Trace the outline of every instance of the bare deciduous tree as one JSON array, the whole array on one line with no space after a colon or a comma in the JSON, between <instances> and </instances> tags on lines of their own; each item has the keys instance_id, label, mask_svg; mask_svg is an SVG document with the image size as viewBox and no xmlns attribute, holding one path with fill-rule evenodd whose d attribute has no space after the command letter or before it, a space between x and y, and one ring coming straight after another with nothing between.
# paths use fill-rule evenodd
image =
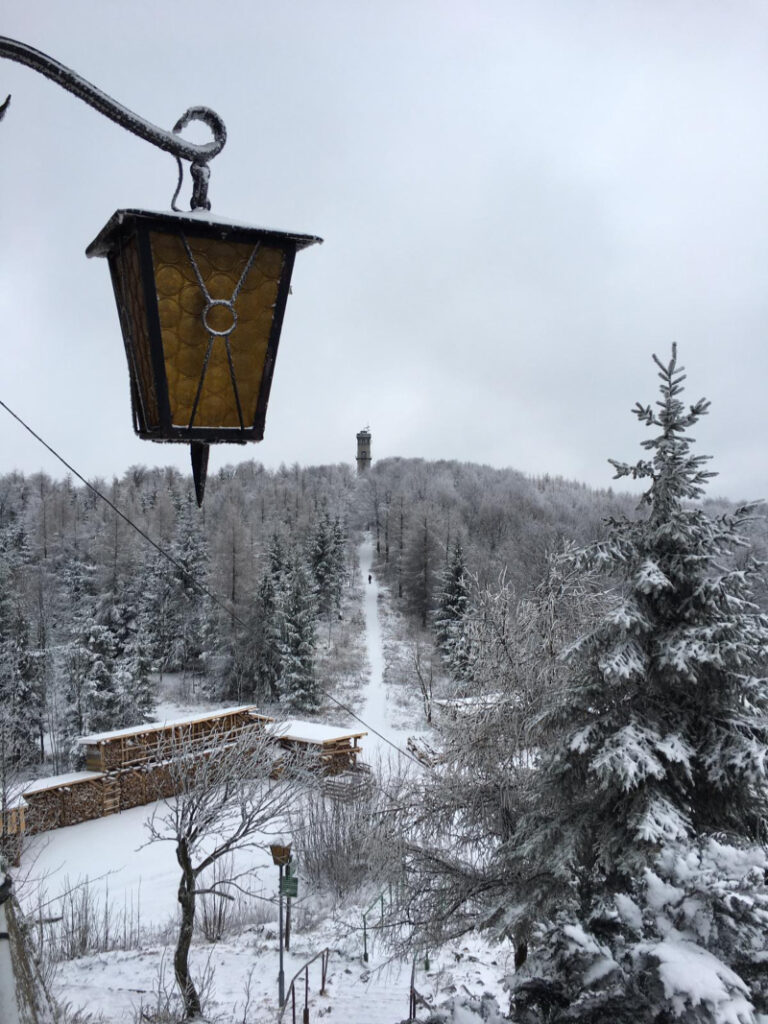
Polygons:
<instances>
[{"instance_id":1,"label":"bare deciduous tree","mask_svg":"<svg viewBox=\"0 0 768 1024\"><path fill-rule=\"evenodd\" d=\"M434 679L433 649L431 648L425 652L423 645L416 639L411 651L411 667L418 683L426 721L428 725L432 723Z\"/></svg>"},{"instance_id":2,"label":"bare deciduous tree","mask_svg":"<svg viewBox=\"0 0 768 1024\"><path fill-rule=\"evenodd\" d=\"M213 893L230 899L227 890L233 888L244 890L243 876L253 872L253 865L236 867L224 878L220 872L207 884L202 877L209 868L235 852L267 847L269 833L280 829L282 819L296 795L299 776L295 766L282 759L280 778L273 779L276 751L272 740L264 729L255 727L233 736L218 736L204 745L189 738L176 744L166 762L174 794L158 805L146 823L150 842L172 842L181 871L178 893L181 915L174 961L175 977L183 999L185 1019L192 1019L201 1012L199 995L189 971L189 954L195 922L196 898L203 893Z\"/></svg>"}]
</instances>

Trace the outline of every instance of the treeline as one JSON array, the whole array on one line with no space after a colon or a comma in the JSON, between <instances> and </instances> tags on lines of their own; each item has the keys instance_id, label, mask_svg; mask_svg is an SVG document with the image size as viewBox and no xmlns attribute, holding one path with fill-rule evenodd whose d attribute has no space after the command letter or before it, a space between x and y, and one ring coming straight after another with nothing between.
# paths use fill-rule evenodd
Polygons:
<instances>
[{"instance_id":1,"label":"treeline","mask_svg":"<svg viewBox=\"0 0 768 1024\"><path fill-rule=\"evenodd\" d=\"M532 592L544 574L549 553L568 539L585 544L601 534L606 516L633 511L636 499L550 477L530 479L517 472L469 464L390 459L375 464L362 479L347 465L269 470L251 461L211 476L202 510L196 507L189 478L172 469L131 468L122 478L93 484L126 515L122 519L89 488L41 475L8 474L0 480L0 759L50 758L56 771L68 765L74 736L135 724L153 715L158 673L181 673L199 681L207 696L221 701L278 703L310 711L320 704L323 679L317 678L319 636L328 648L341 612L345 582L351 580L360 531L370 529L376 541L377 569L409 623L436 628L444 645L449 621L457 617L454 581L470 574L486 585L497 582L501 573L519 599ZM755 549L759 556L766 548L764 522L755 523Z\"/></svg>"},{"instance_id":2,"label":"treeline","mask_svg":"<svg viewBox=\"0 0 768 1024\"><path fill-rule=\"evenodd\" d=\"M40 475L11 474L0 478L0 761L6 765L49 759L57 772L71 763L72 740L79 735L136 724L152 716L156 701L156 673L184 673L201 680L207 696L222 700L280 702L292 708L314 708L319 700L314 656L321 621L328 624L327 636L339 614L343 584L349 575L349 509L356 479L348 467L285 468L269 473L253 462L211 477L203 510L195 506L190 480L175 471L133 468L121 479L93 484L126 515L122 519L92 490Z\"/></svg>"},{"instance_id":3,"label":"treeline","mask_svg":"<svg viewBox=\"0 0 768 1024\"><path fill-rule=\"evenodd\" d=\"M453 561L457 544L466 569L482 583L495 582L503 570L508 582L522 598L535 587L545 570L548 556L565 538L584 543L599 536L606 516L632 512L637 499L609 491L595 491L577 483L547 476L529 478L514 470L465 463L394 458L376 463L365 477L364 514L375 537L379 571L415 621L426 627L439 604L443 577Z\"/></svg>"}]
</instances>

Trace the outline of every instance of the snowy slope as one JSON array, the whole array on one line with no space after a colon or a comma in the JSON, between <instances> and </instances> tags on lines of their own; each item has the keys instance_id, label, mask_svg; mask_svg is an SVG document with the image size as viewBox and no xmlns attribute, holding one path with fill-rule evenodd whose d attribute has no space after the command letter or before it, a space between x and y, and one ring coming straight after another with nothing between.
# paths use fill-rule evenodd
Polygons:
<instances>
[{"instance_id":1,"label":"snowy slope","mask_svg":"<svg viewBox=\"0 0 768 1024\"><path fill-rule=\"evenodd\" d=\"M146 845L145 822L153 809L151 805L42 835L33 841L24 859L32 877L26 888L30 910L35 906L35 881L49 899L87 878L101 908L108 900L117 919L122 918L128 931L140 926L146 936L141 948L78 958L61 965L56 990L62 1000L111 1022L133 1021L141 1006L153 1012L173 990L172 960L178 868L171 843ZM286 985L305 962L326 947L331 949L327 994L320 997L320 963L310 966L311 1021L327 1014L333 1019L364 1024L397 1024L408 1017L411 963L390 962L386 951L377 945L375 928L370 935L370 963L362 963L360 908L324 907L321 896L309 894L296 904L291 952L285 955ZM213 989L206 1013L222 1024L253 1024L276 1019L278 954L276 905L258 902L261 919L230 940L193 948L192 963L198 977L211 973ZM394 727L383 678L384 662L379 607L381 588L374 577L369 585L374 545L368 536L358 551L363 587L369 676L361 695L361 715L370 731L364 742L365 758L371 764L405 746L408 732ZM474 993L478 998L487 990L504 999L499 980L507 969L508 948L491 950L474 938L432 955L429 973L419 966L415 988L431 1001L443 1002L456 993ZM277 876L268 853L249 851L239 861L252 872L252 886L270 900L275 895ZM55 902L44 908L48 917L56 913Z\"/></svg>"}]
</instances>

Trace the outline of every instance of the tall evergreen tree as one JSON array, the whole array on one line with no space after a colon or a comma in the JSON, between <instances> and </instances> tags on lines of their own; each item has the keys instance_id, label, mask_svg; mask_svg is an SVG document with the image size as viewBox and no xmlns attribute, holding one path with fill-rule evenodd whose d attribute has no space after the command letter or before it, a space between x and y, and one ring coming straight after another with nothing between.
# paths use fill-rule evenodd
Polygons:
<instances>
[{"instance_id":1,"label":"tall evergreen tree","mask_svg":"<svg viewBox=\"0 0 768 1024\"><path fill-rule=\"evenodd\" d=\"M160 668L172 671L190 672L194 675L202 673L206 655L212 642L210 634L212 619L209 600L204 590L208 565L208 547L190 495L180 506L176 526L176 535L170 548L174 563L166 562L165 588L162 597L164 627L168 636L168 645L161 655Z\"/></svg>"},{"instance_id":2,"label":"tall evergreen tree","mask_svg":"<svg viewBox=\"0 0 768 1024\"><path fill-rule=\"evenodd\" d=\"M284 578L283 588L278 598L278 619L280 626L280 669L277 684L280 696L280 703L289 708L299 710L313 710L319 706L319 689L314 666L317 613L311 575L298 556L293 562Z\"/></svg>"},{"instance_id":3,"label":"tall evergreen tree","mask_svg":"<svg viewBox=\"0 0 768 1024\"><path fill-rule=\"evenodd\" d=\"M437 643L444 660L452 675L459 679L465 678L469 666L469 657L466 619L469 609L469 582L463 547L458 539L443 571L434 619L434 626Z\"/></svg>"},{"instance_id":4,"label":"tall evergreen tree","mask_svg":"<svg viewBox=\"0 0 768 1024\"><path fill-rule=\"evenodd\" d=\"M156 688L152 676L153 663L150 651L151 624L140 606L127 624L127 635L116 666L117 686L121 706L120 717L126 726L152 720L155 713L157 700Z\"/></svg>"},{"instance_id":5,"label":"tall evergreen tree","mask_svg":"<svg viewBox=\"0 0 768 1024\"><path fill-rule=\"evenodd\" d=\"M268 568L263 574L254 603L253 626L253 661L254 695L265 696L274 699L278 697L278 681L280 674L280 630L277 611L277 596L274 576Z\"/></svg>"},{"instance_id":6,"label":"tall evergreen tree","mask_svg":"<svg viewBox=\"0 0 768 1024\"><path fill-rule=\"evenodd\" d=\"M308 555L310 567L314 578L317 599L318 611L327 618L330 637L332 619L339 614L344 574L344 534L338 517L332 518L327 509L324 509L315 527L310 540Z\"/></svg>"},{"instance_id":7,"label":"tall evergreen tree","mask_svg":"<svg viewBox=\"0 0 768 1024\"><path fill-rule=\"evenodd\" d=\"M765 885L766 853L761 841L768 808L768 685L761 675L768 643L768 623L750 600L750 578L759 567L730 568L728 558L738 545L750 508L712 519L697 503L710 476L706 456L692 455L689 431L709 409L704 399L686 409L681 398L685 376L674 348L668 364L654 357L662 382L656 408L637 404L636 417L656 433L642 444L650 456L632 465L613 462L617 476L649 481L640 518L612 520L607 538L575 555L580 566L598 569L615 589L616 599L601 621L565 655L569 681L532 733L540 758L529 807L512 834L510 867L522 880L519 906L508 918L535 941L535 951L516 982L513 1002L520 1021L648 1021L747 1022L766 1007L764 952L768 938L768 896Z\"/></svg>"},{"instance_id":8,"label":"tall evergreen tree","mask_svg":"<svg viewBox=\"0 0 768 1024\"><path fill-rule=\"evenodd\" d=\"M642 443L648 455L633 465L613 462L617 475L648 482L638 516L611 519L604 540L566 553L547 581L555 601L542 594L533 620L522 611L506 681L522 670L525 700L500 699L485 719L478 713L463 728L472 740L427 789L422 805L426 816L436 810L445 834L431 822L425 828L426 840L406 847L416 881L412 919L441 917L445 929L479 924L516 939L516 974L512 981L511 1019L523 1024L753 1024L766 1009L766 949L768 945L765 832L768 804L768 682L762 675L768 644L768 622L751 601L751 584L760 567L748 558L732 559L753 510L747 507L712 518L698 502L710 476L706 457L693 454L690 430L709 409L704 399L686 408L681 398L685 378L674 348L668 364L655 358L662 384L657 406L636 406L635 414L654 434ZM577 621L567 596L588 604L587 626L576 641L561 646ZM601 608L572 582L575 578L602 586ZM527 622L541 639L538 659L520 629Z\"/></svg>"}]
</instances>

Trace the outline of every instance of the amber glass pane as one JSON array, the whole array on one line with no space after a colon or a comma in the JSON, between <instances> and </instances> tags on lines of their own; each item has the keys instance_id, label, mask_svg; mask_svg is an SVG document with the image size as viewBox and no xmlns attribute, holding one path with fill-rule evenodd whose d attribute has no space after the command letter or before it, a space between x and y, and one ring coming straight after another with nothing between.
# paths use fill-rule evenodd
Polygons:
<instances>
[{"instance_id":1,"label":"amber glass pane","mask_svg":"<svg viewBox=\"0 0 768 1024\"><path fill-rule=\"evenodd\" d=\"M203 318L207 302L181 236L150 232L172 425L189 427L211 337ZM228 338L245 428L253 426L284 258L282 250L263 246L258 251L234 303L238 323ZM187 237L190 252L212 300L231 300L255 247L251 244ZM199 428L240 428L240 423L224 337L214 337L193 426ZM225 307L213 307L208 313L208 326L220 332L230 329L233 314Z\"/></svg>"},{"instance_id":2,"label":"amber glass pane","mask_svg":"<svg viewBox=\"0 0 768 1024\"><path fill-rule=\"evenodd\" d=\"M133 235L119 247L114 256L113 278L131 375L136 387L138 402L140 407L137 411L141 430L156 430L159 426L159 410L152 369L146 315L140 274L138 250L136 236Z\"/></svg>"}]
</instances>

